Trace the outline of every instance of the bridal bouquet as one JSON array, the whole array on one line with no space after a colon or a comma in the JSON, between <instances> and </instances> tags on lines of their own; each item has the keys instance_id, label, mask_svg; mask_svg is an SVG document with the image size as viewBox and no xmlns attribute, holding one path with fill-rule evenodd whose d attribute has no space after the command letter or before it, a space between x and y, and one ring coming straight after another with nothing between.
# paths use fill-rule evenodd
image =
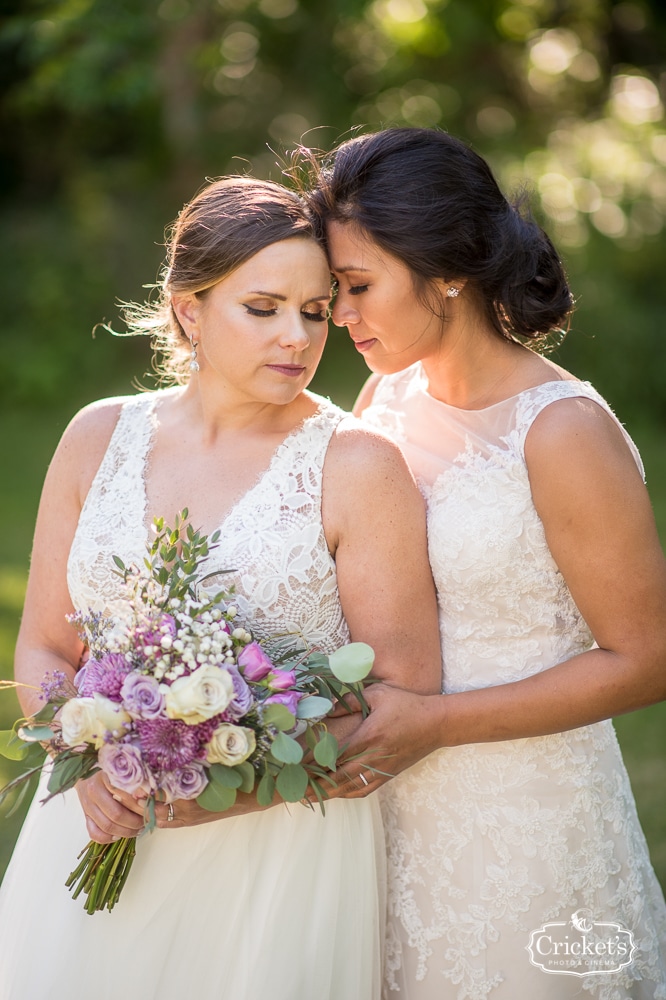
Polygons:
<instances>
[{"instance_id":1,"label":"bridal bouquet","mask_svg":"<svg viewBox=\"0 0 666 1000\"><path fill-rule=\"evenodd\" d=\"M40 750L40 759L0 792L1 798L41 768L44 749L52 758L47 800L101 769L112 785L145 802L145 831L155 827L155 803L194 798L206 811L223 812L234 804L238 793L256 792L258 805L270 805L276 794L288 802L299 802L310 788L322 808L341 749L323 720L334 704L352 692L365 708L361 683L373 665L373 650L364 643L350 643L329 656L285 648L287 637L276 637L269 654L245 628L233 626L236 613L231 592L206 593L203 585L208 578L199 571L219 535L205 536L193 530L184 509L171 529L159 518L154 521L155 536L141 570L113 557L127 595L128 618L122 624L96 612L71 615L90 655L71 683L62 672L48 675L42 685L43 709L34 717L17 721L12 731L0 734L0 754L22 760ZM106 846L90 841L66 883L75 897L84 892L87 913L114 908L127 878L136 852L135 838L124 838ZM311 753L307 758L297 736L302 736Z\"/></svg>"}]
</instances>

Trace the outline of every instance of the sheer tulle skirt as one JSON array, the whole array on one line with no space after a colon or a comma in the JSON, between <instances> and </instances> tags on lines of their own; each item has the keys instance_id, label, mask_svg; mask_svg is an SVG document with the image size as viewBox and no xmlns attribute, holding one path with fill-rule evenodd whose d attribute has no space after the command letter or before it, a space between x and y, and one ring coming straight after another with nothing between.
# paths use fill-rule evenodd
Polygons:
<instances>
[{"instance_id":1,"label":"sheer tulle skirt","mask_svg":"<svg viewBox=\"0 0 666 1000\"><path fill-rule=\"evenodd\" d=\"M42 806L40 787L30 810L0 892L1 959L0 996L4 1000L90 1000L148 1000L246 998L283 1000L373 1000L379 996L384 877L381 824L376 800L332 802L326 807L326 817L299 804L184 829L157 830L139 840L135 863L120 900L112 913L85 914L81 899L74 901L63 884L88 839L78 798L71 792Z\"/></svg>"}]
</instances>

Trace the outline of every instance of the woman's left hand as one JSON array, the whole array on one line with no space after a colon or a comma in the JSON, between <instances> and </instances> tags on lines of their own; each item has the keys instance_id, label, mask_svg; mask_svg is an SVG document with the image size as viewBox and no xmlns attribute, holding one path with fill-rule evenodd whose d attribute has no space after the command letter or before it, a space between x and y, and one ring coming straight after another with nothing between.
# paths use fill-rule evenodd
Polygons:
<instances>
[{"instance_id":1,"label":"woman's left hand","mask_svg":"<svg viewBox=\"0 0 666 1000\"><path fill-rule=\"evenodd\" d=\"M337 788L327 788L330 797L360 798L369 794L396 775L438 748L442 722L443 697L439 695L421 695L383 683L376 683L363 692L372 712L350 739L344 757L333 776L336 782Z\"/></svg>"}]
</instances>

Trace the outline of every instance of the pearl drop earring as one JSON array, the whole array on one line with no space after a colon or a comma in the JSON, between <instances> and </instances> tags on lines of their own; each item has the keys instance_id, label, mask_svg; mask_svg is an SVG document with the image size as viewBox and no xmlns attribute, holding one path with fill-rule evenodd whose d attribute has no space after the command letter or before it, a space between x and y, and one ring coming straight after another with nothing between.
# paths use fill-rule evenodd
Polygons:
<instances>
[{"instance_id":1,"label":"pearl drop earring","mask_svg":"<svg viewBox=\"0 0 666 1000\"><path fill-rule=\"evenodd\" d=\"M190 372L198 372L200 368L197 358L197 342L191 339L191 348L189 368Z\"/></svg>"}]
</instances>

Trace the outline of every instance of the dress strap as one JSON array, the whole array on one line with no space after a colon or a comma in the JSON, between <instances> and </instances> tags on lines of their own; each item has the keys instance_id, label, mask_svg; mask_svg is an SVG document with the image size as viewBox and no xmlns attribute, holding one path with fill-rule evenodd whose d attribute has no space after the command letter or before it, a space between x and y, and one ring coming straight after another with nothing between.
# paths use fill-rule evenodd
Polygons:
<instances>
[{"instance_id":1,"label":"dress strap","mask_svg":"<svg viewBox=\"0 0 666 1000\"><path fill-rule=\"evenodd\" d=\"M636 445L607 402L589 382L571 379L547 382L521 393L517 399L515 422L515 428L521 453L524 459L524 448L527 435L538 414L550 404L560 399L585 398L592 400L608 414L618 426L630 450L642 477L645 475L643 463Z\"/></svg>"}]
</instances>

